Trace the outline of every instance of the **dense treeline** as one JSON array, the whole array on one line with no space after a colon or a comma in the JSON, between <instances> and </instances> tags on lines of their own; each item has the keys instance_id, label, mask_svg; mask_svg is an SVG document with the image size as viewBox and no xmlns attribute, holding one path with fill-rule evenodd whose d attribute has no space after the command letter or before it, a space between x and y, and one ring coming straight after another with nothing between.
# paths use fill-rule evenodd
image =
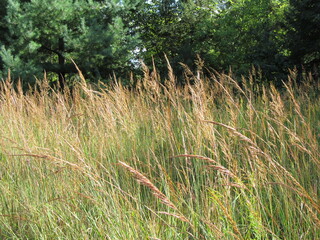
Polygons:
<instances>
[{"instance_id":1,"label":"dense treeline","mask_svg":"<svg viewBox=\"0 0 320 240\"><path fill-rule=\"evenodd\" d=\"M182 70L181 61L195 70L198 56L204 60L206 67L220 71L227 71L231 68L236 75L245 74L254 66L260 69L265 80L282 79L287 73L287 69L296 66L300 72L311 71L317 80L320 63L320 2L316 0L240 0L235 1L217 0L152 0L148 1L134 0L4 0L0 2L0 59L1 77L4 78L10 68L13 79L22 78L25 83L31 83L45 71L62 85L73 80L76 70L71 60L75 61L88 79L92 81L107 79L115 73L125 80L130 78L126 75L132 71L138 71L140 59L150 66L155 64L162 75L166 73L165 53L178 75Z\"/></svg>"}]
</instances>

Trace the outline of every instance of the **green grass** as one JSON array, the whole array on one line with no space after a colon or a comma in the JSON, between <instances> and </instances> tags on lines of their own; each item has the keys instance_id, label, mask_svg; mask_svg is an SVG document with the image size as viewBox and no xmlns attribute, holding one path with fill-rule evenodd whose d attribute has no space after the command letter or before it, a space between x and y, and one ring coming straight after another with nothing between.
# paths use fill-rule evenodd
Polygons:
<instances>
[{"instance_id":1,"label":"green grass","mask_svg":"<svg viewBox=\"0 0 320 240\"><path fill-rule=\"evenodd\" d=\"M73 90L72 97L67 91L63 94L50 89L46 79L39 84L37 90L23 94L19 87L15 91L9 81L0 84L0 239L267 239L320 239L319 175L320 101L318 97L319 85L306 79L304 84L298 86L291 80L281 93L272 86L255 88L249 79L240 87L230 76L216 74L207 79L188 75L195 84L176 88L174 76L169 74L169 78L164 85L159 82L155 73L151 78L147 72L133 91L118 85L98 88L87 85L83 79Z\"/></svg>"}]
</instances>

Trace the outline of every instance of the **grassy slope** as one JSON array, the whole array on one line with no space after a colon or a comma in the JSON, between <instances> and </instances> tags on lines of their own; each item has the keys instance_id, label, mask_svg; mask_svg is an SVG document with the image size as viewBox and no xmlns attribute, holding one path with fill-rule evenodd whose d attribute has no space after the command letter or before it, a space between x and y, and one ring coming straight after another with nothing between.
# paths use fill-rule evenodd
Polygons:
<instances>
[{"instance_id":1,"label":"grassy slope","mask_svg":"<svg viewBox=\"0 0 320 240\"><path fill-rule=\"evenodd\" d=\"M47 88L45 80L41 85L40 89L32 94L22 94L12 88L8 82L1 85L0 103L0 239L320 239L319 170L320 99L316 96L317 86L306 84L297 88L289 84L282 94L272 87L253 89L249 79L241 88L227 75L217 75L207 79L199 79L189 73L194 85L187 85L183 89L175 87L174 78L171 73L165 87L159 83L156 73L151 76L146 70L145 76L134 92L117 85L98 92L83 83L76 87L72 98L67 93L63 95Z\"/></svg>"}]
</instances>

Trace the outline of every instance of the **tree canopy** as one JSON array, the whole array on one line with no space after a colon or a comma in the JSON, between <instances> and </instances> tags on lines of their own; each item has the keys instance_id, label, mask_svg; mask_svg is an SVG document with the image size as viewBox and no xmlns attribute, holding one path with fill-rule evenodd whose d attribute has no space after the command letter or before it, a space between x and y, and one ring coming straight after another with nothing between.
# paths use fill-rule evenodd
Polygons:
<instances>
[{"instance_id":1,"label":"tree canopy","mask_svg":"<svg viewBox=\"0 0 320 240\"><path fill-rule=\"evenodd\" d=\"M288 23L289 27L287 37L288 35L288 48L291 53L290 58L293 64L297 65L299 67L304 67L308 71L312 71L315 77L319 77L320 55L320 2L316 0L290 0L290 7L287 15Z\"/></svg>"},{"instance_id":2,"label":"tree canopy","mask_svg":"<svg viewBox=\"0 0 320 240\"><path fill-rule=\"evenodd\" d=\"M75 65L69 60L73 59L91 80L101 78L101 75L112 74L112 71L117 71L128 66L135 40L130 36L130 43L127 39L129 35L125 28L120 17L117 16L117 11L121 11L116 4L111 2L76 0L65 0L61 1L51 0L33 0L29 2L23 2L16 0L9 0L7 6L5 20L7 24L8 31L7 44L1 48L0 54L6 68L11 68L13 75L28 79L30 82L30 75L39 76L43 70L47 72L53 72L58 74L60 85L63 85L67 74L76 72Z\"/></svg>"},{"instance_id":3,"label":"tree canopy","mask_svg":"<svg viewBox=\"0 0 320 240\"><path fill-rule=\"evenodd\" d=\"M140 60L151 66L154 62L161 72L165 73L166 65L164 54L168 57L175 71L182 71L181 62L195 69L197 56L203 59L207 67L220 71L228 71L231 67L235 74L247 74L252 66L260 68L266 81L276 81L284 76L289 68L296 66L300 69L312 71L316 77L319 70L320 60L320 2L313 0L245 0L237 1L215 0L152 0L148 1L136 0L5 0L0 3L0 68L4 77L9 67L15 79L20 77L29 83L46 72L54 74L61 85L70 80L76 70L70 59L74 60L90 81L106 79L114 73L126 80L129 71L136 71Z\"/></svg>"}]
</instances>

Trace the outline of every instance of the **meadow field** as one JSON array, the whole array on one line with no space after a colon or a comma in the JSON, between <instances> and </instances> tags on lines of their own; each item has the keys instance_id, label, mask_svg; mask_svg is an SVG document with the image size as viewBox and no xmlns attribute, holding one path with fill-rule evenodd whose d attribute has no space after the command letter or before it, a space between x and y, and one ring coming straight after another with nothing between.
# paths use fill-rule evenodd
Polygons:
<instances>
[{"instance_id":1,"label":"meadow field","mask_svg":"<svg viewBox=\"0 0 320 240\"><path fill-rule=\"evenodd\" d=\"M303 82L297 85L294 72L284 81L282 89L271 85L255 85L257 72L239 82L230 75L213 73L205 78L201 72L193 73L186 68L185 77L186 85L179 87L169 65L167 79L160 79L159 74L144 67L144 77L138 80L134 88L126 88L115 80L113 84L106 86L102 84L89 85L79 71L79 82L71 91L67 89L62 93L51 88L45 76L34 88L26 92L8 79L0 84L0 239L108 239L112 240L141 239L161 240L172 239L285 239L289 240L308 239L320 239L320 180L319 176L320 164L320 112L319 83L315 83L307 74Z\"/></svg>"}]
</instances>

